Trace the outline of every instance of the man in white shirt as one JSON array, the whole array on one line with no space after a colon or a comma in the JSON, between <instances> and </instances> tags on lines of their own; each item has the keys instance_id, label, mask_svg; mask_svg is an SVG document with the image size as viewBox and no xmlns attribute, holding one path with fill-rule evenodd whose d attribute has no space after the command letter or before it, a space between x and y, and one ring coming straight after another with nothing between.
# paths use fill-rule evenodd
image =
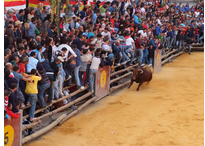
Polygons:
<instances>
[{"instance_id":1,"label":"man in white shirt","mask_svg":"<svg viewBox=\"0 0 205 146\"><path fill-rule=\"evenodd\" d=\"M100 54L96 53L95 57L92 58L92 62L90 67L89 78L89 83L90 89L93 93L94 91L94 87L93 87L95 76L95 75L97 72L99 67L103 67L104 65L100 57Z\"/></svg>"},{"instance_id":2,"label":"man in white shirt","mask_svg":"<svg viewBox=\"0 0 205 146\"><path fill-rule=\"evenodd\" d=\"M100 34L104 37L103 38L108 35L110 40L111 40L111 35L108 28L105 28L103 32Z\"/></svg>"},{"instance_id":3,"label":"man in white shirt","mask_svg":"<svg viewBox=\"0 0 205 146\"><path fill-rule=\"evenodd\" d=\"M78 57L77 56L70 46L68 44L68 38L67 40L66 38L62 40L62 43L59 47L58 45L58 50L61 51L61 49L65 47L67 50L65 54L63 55L66 55L62 58L66 61L67 61L69 51L74 57Z\"/></svg>"},{"instance_id":4,"label":"man in white shirt","mask_svg":"<svg viewBox=\"0 0 205 146\"><path fill-rule=\"evenodd\" d=\"M142 35L143 39L147 37L147 34L146 29L142 29L144 30L139 30L138 33L140 33Z\"/></svg>"},{"instance_id":5,"label":"man in white shirt","mask_svg":"<svg viewBox=\"0 0 205 146\"><path fill-rule=\"evenodd\" d=\"M157 22L159 25L163 25L160 20L161 18L160 16L157 20Z\"/></svg>"},{"instance_id":6,"label":"man in white shirt","mask_svg":"<svg viewBox=\"0 0 205 146\"><path fill-rule=\"evenodd\" d=\"M145 13L145 5L141 8L141 12L144 13Z\"/></svg>"}]
</instances>

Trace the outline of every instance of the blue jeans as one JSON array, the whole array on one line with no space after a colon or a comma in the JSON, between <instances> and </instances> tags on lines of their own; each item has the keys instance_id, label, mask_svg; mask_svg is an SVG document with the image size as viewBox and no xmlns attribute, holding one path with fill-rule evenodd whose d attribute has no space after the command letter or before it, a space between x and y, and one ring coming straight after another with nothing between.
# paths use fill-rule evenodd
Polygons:
<instances>
[{"instance_id":1,"label":"blue jeans","mask_svg":"<svg viewBox=\"0 0 205 146\"><path fill-rule=\"evenodd\" d=\"M154 58L149 58L150 64L152 64L153 67L154 65Z\"/></svg>"},{"instance_id":2,"label":"blue jeans","mask_svg":"<svg viewBox=\"0 0 205 146\"><path fill-rule=\"evenodd\" d=\"M61 67L62 71L61 73L60 71L60 74L62 78L62 87L63 87L66 74L65 73L64 69L62 68Z\"/></svg>"},{"instance_id":3,"label":"blue jeans","mask_svg":"<svg viewBox=\"0 0 205 146\"><path fill-rule=\"evenodd\" d=\"M27 94L29 99L27 100L32 103L31 104L31 105L29 113L29 117L32 118L34 117L34 113L35 111L37 98L37 94L33 94L25 93Z\"/></svg>"},{"instance_id":4,"label":"blue jeans","mask_svg":"<svg viewBox=\"0 0 205 146\"><path fill-rule=\"evenodd\" d=\"M181 50L181 45L182 45L184 49L184 46L183 41L178 41L177 40L176 45L178 45L178 54Z\"/></svg>"},{"instance_id":5,"label":"blue jeans","mask_svg":"<svg viewBox=\"0 0 205 146\"><path fill-rule=\"evenodd\" d=\"M79 77L79 70L81 66L80 64L80 66L76 66L74 70L74 73L77 86L81 86L80 80Z\"/></svg>"},{"instance_id":6,"label":"blue jeans","mask_svg":"<svg viewBox=\"0 0 205 146\"><path fill-rule=\"evenodd\" d=\"M170 46L170 36L166 37L166 47L169 48Z\"/></svg>"},{"instance_id":7,"label":"blue jeans","mask_svg":"<svg viewBox=\"0 0 205 146\"><path fill-rule=\"evenodd\" d=\"M149 53L147 49L144 49L143 52L143 58L142 63L145 64L145 63L150 64L149 59L148 61L148 57Z\"/></svg>"},{"instance_id":8,"label":"blue jeans","mask_svg":"<svg viewBox=\"0 0 205 146\"><path fill-rule=\"evenodd\" d=\"M90 69L89 78L89 84L91 92L93 89L94 91L93 84L94 86L95 76L98 70L92 69Z\"/></svg>"},{"instance_id":9,"label":"blue jeans","mask_svg":"<svg viewBox=\"0 0 205 146\"><path fill-rule=\"evenodd\" d=\"M60 74L58 74L56 78L55 84L54 87L54 98L57 99L59 98L59 89L58 84L60 76Z\"/></svg>"},{"instance_id":10,"label":"blue jeans","mask_svg":"<svg viewBox=\"0 0 205 146\"><path fill-rule=\"evenodd\" d=\"M108 55L108 58L111 60L109 61L113 61L114 55L115 54L111 53Z\"/></svg>"},{"instance_id":11,"label":"blue jeans","mask_svg":"<svg viewBox=\"0 0 205 146\"><path fill-rule=\"evenodd\" d=\"M126 46L126 48L125 52L128 56L128 52L130 54L131 58L130 59L130 63L128 64L133 64L134 56L134 55L131 49L133 47L131 46Z\"/></svg>"},{"instance_id":12,"label":"blue jeans","mask_svg":"<svg viewBox=\"0 0 205 146\"><path fill-rule=\"evenodd\" d=\"M189 55L191 52L191 45L188 45L189 49Z\"/></svg>"},{"instance_id":13,"label":"blue jeans","mask_svg":"<svg viewBox=\"0 0 205 146\"><path fill-rule=\"evenodd\" d=\"M198 44L200 39L199 38L199 34L195 37L197 37L197 42Z\"/></svg>"},{"instance_id":14,"label":"blue jeans","mask_svg":"<svg viewBox=\"0 0 205 146\"><path fill-rule=\"evenodd\" d=\"M121 52L122 54L122 62L124 62L130 58L126 55L125 50L126 52L126 46L124 45L123 44Z\"/></svg>"},{"instance_id":15,"label":"blue jeans","mask_svg":"<svg viewBox=\"0 0 205 146\"><path fill-rule=\"evenodd\" d=\"M48 89L50 87L50 83L46 83L44 84L40 84L39 87L38 92L38 96L40 100L41 105L44 106L45 106L44 96L43 96L46 89Z\"/></svg>"},{"instance_id":16,"label":"blue jeans","mask_svg":"<svg viewBox=\"0 0 205 146\"><path fill-rule=\"evenodd\" d=\"M81 86L84 86L83 82L84 72L83 71L79 71L79 78Z\"/></svg>"},{"instance_id":17,"label":"blue jeans","mask_svg":"<svg viewBox=\"0 0 205 146\"><path fill-rule=\"evenodd\" d=\"M117 28L113 28L116 33L118 33L119 29Z\"/></svg>"},{"instance_id":18,"label":"blue jeans","mask_svg":"<svg viewBox=\"0 0 205 146\"><path fill-rule=\"evenodd\" d=\"M112 53L114 54L114 58L118 58L117 57L120 51L120 49L113 44L112 43L112 48L113 52Z\"/></svg>"},{"instance_id":19,"label":"blue jeans","mask_svg":"<svg viewBox=\"0 0 205 146\"><path fill-rule=\"evenodd\" d=\"M143 54L143 49L138 49L138 55L137 62L141 62L142 64Z\"/></svg>"},{"instance_id":20,"label":"blue jeans","mask_svg":"<svg viewBox=\"0 0 205 146\"><path fill-rule=\"evenodd\" d=\"M205 43L202 41L204 38L204 36L201 36L199 39L200 43Z\"/></svg>"}]
</instances>

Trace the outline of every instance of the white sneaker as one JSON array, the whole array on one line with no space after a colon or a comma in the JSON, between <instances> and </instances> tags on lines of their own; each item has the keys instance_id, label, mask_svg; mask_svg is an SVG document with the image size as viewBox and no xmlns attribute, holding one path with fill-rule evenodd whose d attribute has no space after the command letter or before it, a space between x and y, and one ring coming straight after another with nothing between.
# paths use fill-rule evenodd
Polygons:
<instances>
[{"instance_id":1,"label":"white sneaker","mask_svg":"<svg viewBox=\"0 0 205 146\"><path fill-rule=\"evenodd\" d=\"M70 75L66 78L65 77L65 81L67 81L73 77Z\"/></svg>"},{"instance_id":2,"label":"white sneaker","mask_svg":"<svg viewBox=\"0 0 205 146\"><path fill-rule=\"evenodd\" d=\"M141 67L145 65L146 64L141 64Z\"/></svg>"},{"instance_id":3,"label":"white sneaker","mask_svg":"<svg viewBox=\"0 0 205 146\"><path fill-rule=\"evenodd\" d=\"M120 63L117 63L117 66L120 66Z\"/></svg>"},{"instance_id":4,"label":"white sneaker","mask_svg":"<svg viewBox=\"0 0 205 146\"><path fill-rule=\"evenodd\" d=\"M65 95L62 93L60 93L60 96L63 97Z\"/></svg>"},{"instance_id":5,"label":"white sneaker","mask_svg":"<svg viewBox=\"0 0 205 146\"><path fill-rule=\"evenodd\" d=\"M65 105L69 102L65 99L63 101L64 106Z\"/></svg>"},{"instance_id":6,"label":"white sneaker","mask_svg":"<svg viewBox=\"0 0 205 146\"><path fill-rule=\"evenodd\" d=\"M69 94L66 90L62 92L64 93L64 96L70 95Z\"/></svg>"},{"instance_id":7,"label":"white sneaker","mask_svg":"<svg viewBox=\"0 0 205 146\"><path fill-rule=\"evenodd\" d=\"M81 86L80 89L83 90L84 88L84 86Z\"/></svg>"},{"instance_id":8,"label":"white sneaker","mask_svg":"<svg viewBox=\"0 0 205 146\"><path fill-rule=\"evenodd\" d=\"M194 44L196 43L191 43Z\"/></svg>"},{"instance_id":9,"label":"white sneaker","mask_svg":"<svg viewBox=\"0 0 205 146\"><path fill-rule=\"evenodd\" d=\"M121 63L122 65L126 64L126 61Z\"/></svg>"},{"instance_id":10,"label":"white sneaker","mask_svg":"<svg viewBox=\"0 0 205 146\"><path fill-rule=\"evenodd\" d=\"M149 64L148 67L151 67L152 65L153 64Z\"/></svg>"},{"instance_id":11,"label":"white sneaker","mask_svg":"<svg viewBox=\"0 0 205 146\"><path fill-rule=\"evenodd\" d=\"M68 89L64 90L67 91L69 94L70 90Z\"/></svg>"},{"instance_id":12,"label":"white sneaker","mask_svg":"<svg viewBox=\"0 0 205 146\"><path fill-rule=\"evenodd\" d=\"M22 108L26 106L25 105L24 103L21 103L21 106Z\"/></svg>"}]
</instances>

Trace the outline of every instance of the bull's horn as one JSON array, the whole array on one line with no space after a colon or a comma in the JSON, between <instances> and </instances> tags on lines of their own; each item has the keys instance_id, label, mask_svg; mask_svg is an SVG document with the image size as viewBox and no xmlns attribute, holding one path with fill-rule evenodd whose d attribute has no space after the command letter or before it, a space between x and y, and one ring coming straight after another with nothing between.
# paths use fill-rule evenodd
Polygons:
<instances>
[{"instance_id":1,"label":"bull's horn","mask_svg":"<svg viewBox=\"0 0 205 146\"><path fill-rule=\"evenodd\" d=\"M143 70L139 69L137 70L140 71L140 74L143 74Z\"/></svg>"}]
</instances>

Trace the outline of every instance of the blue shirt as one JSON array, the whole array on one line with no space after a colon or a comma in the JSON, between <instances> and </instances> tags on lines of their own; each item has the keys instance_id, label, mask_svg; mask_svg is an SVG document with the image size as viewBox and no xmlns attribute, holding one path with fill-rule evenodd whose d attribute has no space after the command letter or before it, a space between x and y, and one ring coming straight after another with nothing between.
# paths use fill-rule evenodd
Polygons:
<instances>
[{"instance_id":1,"label":"blue shirt","mask_svg":"<svg viewBox=\"0 0 205 146\"><path fill-rule=\"evenodd\" d=\"M19 82L21 78L22 79L25 77L21 76L23 75L14 71L12 71L13 74L15 79L17 80L17 90L19 86Z\"/></svg>"},{"instance_id":2,"label":"blue shirt","mask_svg":"<svg viewBox=\"0 0 205 146\"><path fill-rule=\"evenodd\" d=\"M92 19L93 23L96 24L96 21L97 17L96 13L94 13Z\"/></svg>"},{"instance_id":3,"label":"blue shirt","mask_svg":"<svg viewBox=\"0 0 205 146\"><path fill-rule=\"evenodd\" d=\"M161 31L160 27L158 25L156 28L156 36L158 36Z\"/></svg>"},{"instance_id":4,"label":"blue shirt","mask_svg":"<svg viewBox=\"0 0 205 146\"><path fill-rule=\"evenodd\" d=\"M80 25L77 21L76 24L76 28L78 29Z\"/></svg>"},{"instance_id":5,"label":"blue shirt","mask_svg":"<svg viewBox=\"0 0 205 146\"><path fill-rule=\"evenodd\" d=\"M110 6L108 9L108 10L111 14L114 10L115 13L115 8L112 7L114 6Z\"/></svg>"},{"instance_id":6,"label":"blue shirt","mask_svg":"<svg viewBox=\"0 0 205 146\"><path fill-rule=\"evenodd\" d=\"M38 60L33 57L29 57L29 63L27 65L27 72L30 72L32 69L36 69L38 61Z\"/></svg>"},{"instance_id":7,"label":"blue shirt","mask_svg":"<svg viewBox=\"0 0 205 146\"><path fill-rule=\"evenodd\" d=\"M190 10L189 6L185 6L184 10L185 8L185 12Z\"/></svg>"},{"instance_id":8,"label":"blue shirt","mask_svg":"<svg viewBox=\"0 0 205 146\"><path fill-rule=\"evenodd\" d=\"M80 55L80 51L81 50L77 49L72 50L76 53L77 57L75 58L76 60L76 66L81 66L82 64L82 63Z\"/></svg>"},{"instance_id":9,"label":"blue shirt","mask_svg":"<svg viewBox=\"0 0 205 146\"><path fill-rule=\"evenodd\" d=\"M35 31L35 24L31 22L30 21L29 26L30 26L28 30L28 32L29 36L30 36L34 37Z\"/></svg>"},{"instance_id":10,"label":"blue shirt","mask_svg":"<svg viewBox=\"0 0 205 146\"><path fill-rule=\"evenodd\" d=\"M88 39L92 36L96 37L95 36L93 32L90 32L87 37L88 37Z\"/></svg>"},{"instance_id":11,"label":"blue shirt","mask_svg":"<svg viewBox=\"0 0 205 146\"><path fill-rule=\"evenodd\" d=\"M135 24L139 24L139 19L137 15L134 15L134 22Z\"/></svg>"}]
</instances>

